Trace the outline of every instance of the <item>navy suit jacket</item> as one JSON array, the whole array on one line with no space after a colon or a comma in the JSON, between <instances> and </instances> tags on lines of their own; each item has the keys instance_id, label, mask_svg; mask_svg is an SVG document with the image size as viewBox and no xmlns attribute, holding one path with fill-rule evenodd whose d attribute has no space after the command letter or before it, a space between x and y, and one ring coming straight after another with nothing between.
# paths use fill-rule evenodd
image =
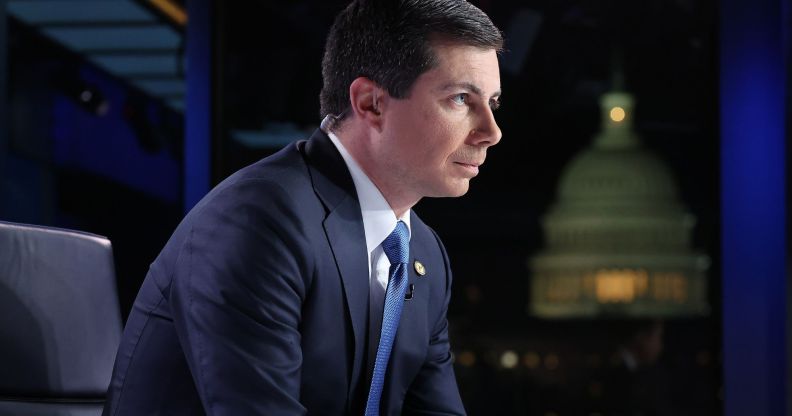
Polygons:
<instances>
[{"instance_id":1,"label":"navy suit jacket","mask_svg":"<svg viewBox=\"0 0 792 416\"><path fill-rule=\"evenodd\" d=\"M241 170L221 183L190 211L151 266L128 319L116 361L104 415L200 414L221 415L363 415L370 377L367 370L369 273L361 212L352 179L340 154L326 135L319 130L308 140L294 143L279 152ZM411 219L409 283L414 285L413 297L405 302L387 371L381 404L381 414L464 415L451 363L446 316L452 282L448 258L437 235L413 213ZM412 264L416 259L425 265L426 275L418 276Z\"/></svg>"}]
</instances>

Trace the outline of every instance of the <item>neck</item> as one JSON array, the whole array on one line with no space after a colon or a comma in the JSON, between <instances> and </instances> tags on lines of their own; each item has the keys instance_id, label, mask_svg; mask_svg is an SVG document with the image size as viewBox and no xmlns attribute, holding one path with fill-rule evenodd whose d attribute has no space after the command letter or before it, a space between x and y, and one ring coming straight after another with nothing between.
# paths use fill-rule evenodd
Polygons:
<instances>
[{"instance_id":1,"label":"neck","mask_svg":"<svg viewBox=\"0 0 792 416\"><path fill-rule=\"evenodd\" d=\"M372 139L370 135L356 131L352 125L347 125L342 131L334 130L333 132L362 170L375 185L388 203L397 218L400 218L419 201L420 197L412 193L403 191L394 180L382 171L371 145Z\"/></svg>"}]
</instances>

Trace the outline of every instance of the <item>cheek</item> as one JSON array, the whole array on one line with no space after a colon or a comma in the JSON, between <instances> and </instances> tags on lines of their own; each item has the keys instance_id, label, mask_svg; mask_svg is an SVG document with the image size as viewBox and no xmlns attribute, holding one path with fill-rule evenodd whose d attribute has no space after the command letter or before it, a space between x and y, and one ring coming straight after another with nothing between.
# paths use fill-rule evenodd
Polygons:
<instances>
[{"instance_id":1,"label":"cheek","mask_svg":"<svg viewBox=\"0 0 792 416\"><path fill-rule=\"evenodd\" d=\"M430 142L427 153L430 154L436 163L444 163L461 149L464 145L466 135L463 133L458 124L445 122L437 122L433 127L432 135L426 139Z\"/></svg>"},{"instance_id":2,"label":"cheek","mask_svg":"<svg viewBox=\"0 0 792 416\"><path fill-rule=\"evenodd\" d=\"M457 120L459 115L431 105L429 108L425 107L412 115L415 116L405 120L405 124L401 126L401 131L407 138L402 142L410 147L407 151L413 161L423 168L440 168L446 164L450 156L462 146L466 136L464 132L465 120Z\"/></svg>"}]
</instances>

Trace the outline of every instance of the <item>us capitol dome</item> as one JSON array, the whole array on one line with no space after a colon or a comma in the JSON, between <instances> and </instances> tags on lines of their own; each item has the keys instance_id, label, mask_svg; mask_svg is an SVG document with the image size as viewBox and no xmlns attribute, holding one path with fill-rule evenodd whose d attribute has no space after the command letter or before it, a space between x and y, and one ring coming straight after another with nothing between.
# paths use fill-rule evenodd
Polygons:
<instances>
[{"instance_id":1,"label":"us capitol dome","mask_svg":"<svg viewBox=\"0 0 792 416\"><path fill-rule=\"evenodd\" d=\"M576 156L565 169L561 176L556 199L542 220L545 239L544 248L527 261L531 272L529 314L549 318L619 317L644 317L661 318L685 316L702 316L708 314L706 271L710 262L707 256L693 249L691 238L696 220L679 199L672 173L662 161L642 145L632 126L634 100L630 94L623 92L609 92L600 99L603 116L602 130L595 138L592 145Z\"/></svg>"}]
</instances>

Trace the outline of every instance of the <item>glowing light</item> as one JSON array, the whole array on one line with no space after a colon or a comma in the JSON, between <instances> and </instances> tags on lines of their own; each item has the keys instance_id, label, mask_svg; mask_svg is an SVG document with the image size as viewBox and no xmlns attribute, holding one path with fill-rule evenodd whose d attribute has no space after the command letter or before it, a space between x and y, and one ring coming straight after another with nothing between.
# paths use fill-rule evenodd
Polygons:
<instances>
[{"instance_id":1,"label":"glowing light","mask_svg":"<svg viewBox=\"0 0 792 416\"><path fill-rule=\"evenodd\" d=\"M476 355L470 351L463 351L456 356L456 361L461 365L466 367L470 367L474 365L476 361Z\"/></svg>"},{"instance_id":2,"label":"glowing light","mask_svg":"<svg viewBox=\"0 0 792 416\"><path fill-rule=\"evenodd\" d=\"M523 364L527 367L531 369L536 369L539 365L541 360L539 355L535 352L527 352L523 357Z\"/></svg>"},{"instance_id":3,"label":"glowing light","mask_svg":"<svg viewBox=\"0 0 792 416\"><path fill-rule=\"evenodd\" d=\"M519 361L519 357L517 353L513 351L509 350L503 353L500 358L500 363L503 368L511 369L516 367Z\"/></svg>"},{"instance_id":4,"label":"glowing light","mask_svg":"<svg viewBox=\"0 0 792 416\"><path fill-rule=\"evenodd\" d=\"M149 0L149 3L175 22L181 26L185 26L188 20L187 14L183 7L173 0Z\"/></svg>"},{"instance_id":5,"label":"glowing light","mask_svg":"<svg viewBox=\"0 0 792 416\"><path fill-rule=\"evenodd\" d=\"M632 302L638 297L645 294L648 288L649 277L646 271L641 269L636 270L632 269L602 269L597 272L594 278L596 294L597 300L601 303L618 303L623 302L627 303Z\"/></svg>"},{"instance_id":6,"label":"glowing light","mask_svg":"<svg viewBox=\"0 0 792 416\"><path fill-rule=\"evenodd\" d=\"M559 365L559 358L557 355L550 353L552 354L548 354L545 358L545 362L544 363L546 368L551 371L557 369Z\"/></svg>"},{"instance_id":7,"label":"glowing light","mask_svg":"<svg viewBox=\"0 0 792 416\"><path fill-rule=\"evenodd\" d=\"M610 118L615 122L620 122L624 120L626 116L626 112L625 111L622 107L616 106L617 107L613 107L610 111Z\"/></svg>"}]
</instances>

